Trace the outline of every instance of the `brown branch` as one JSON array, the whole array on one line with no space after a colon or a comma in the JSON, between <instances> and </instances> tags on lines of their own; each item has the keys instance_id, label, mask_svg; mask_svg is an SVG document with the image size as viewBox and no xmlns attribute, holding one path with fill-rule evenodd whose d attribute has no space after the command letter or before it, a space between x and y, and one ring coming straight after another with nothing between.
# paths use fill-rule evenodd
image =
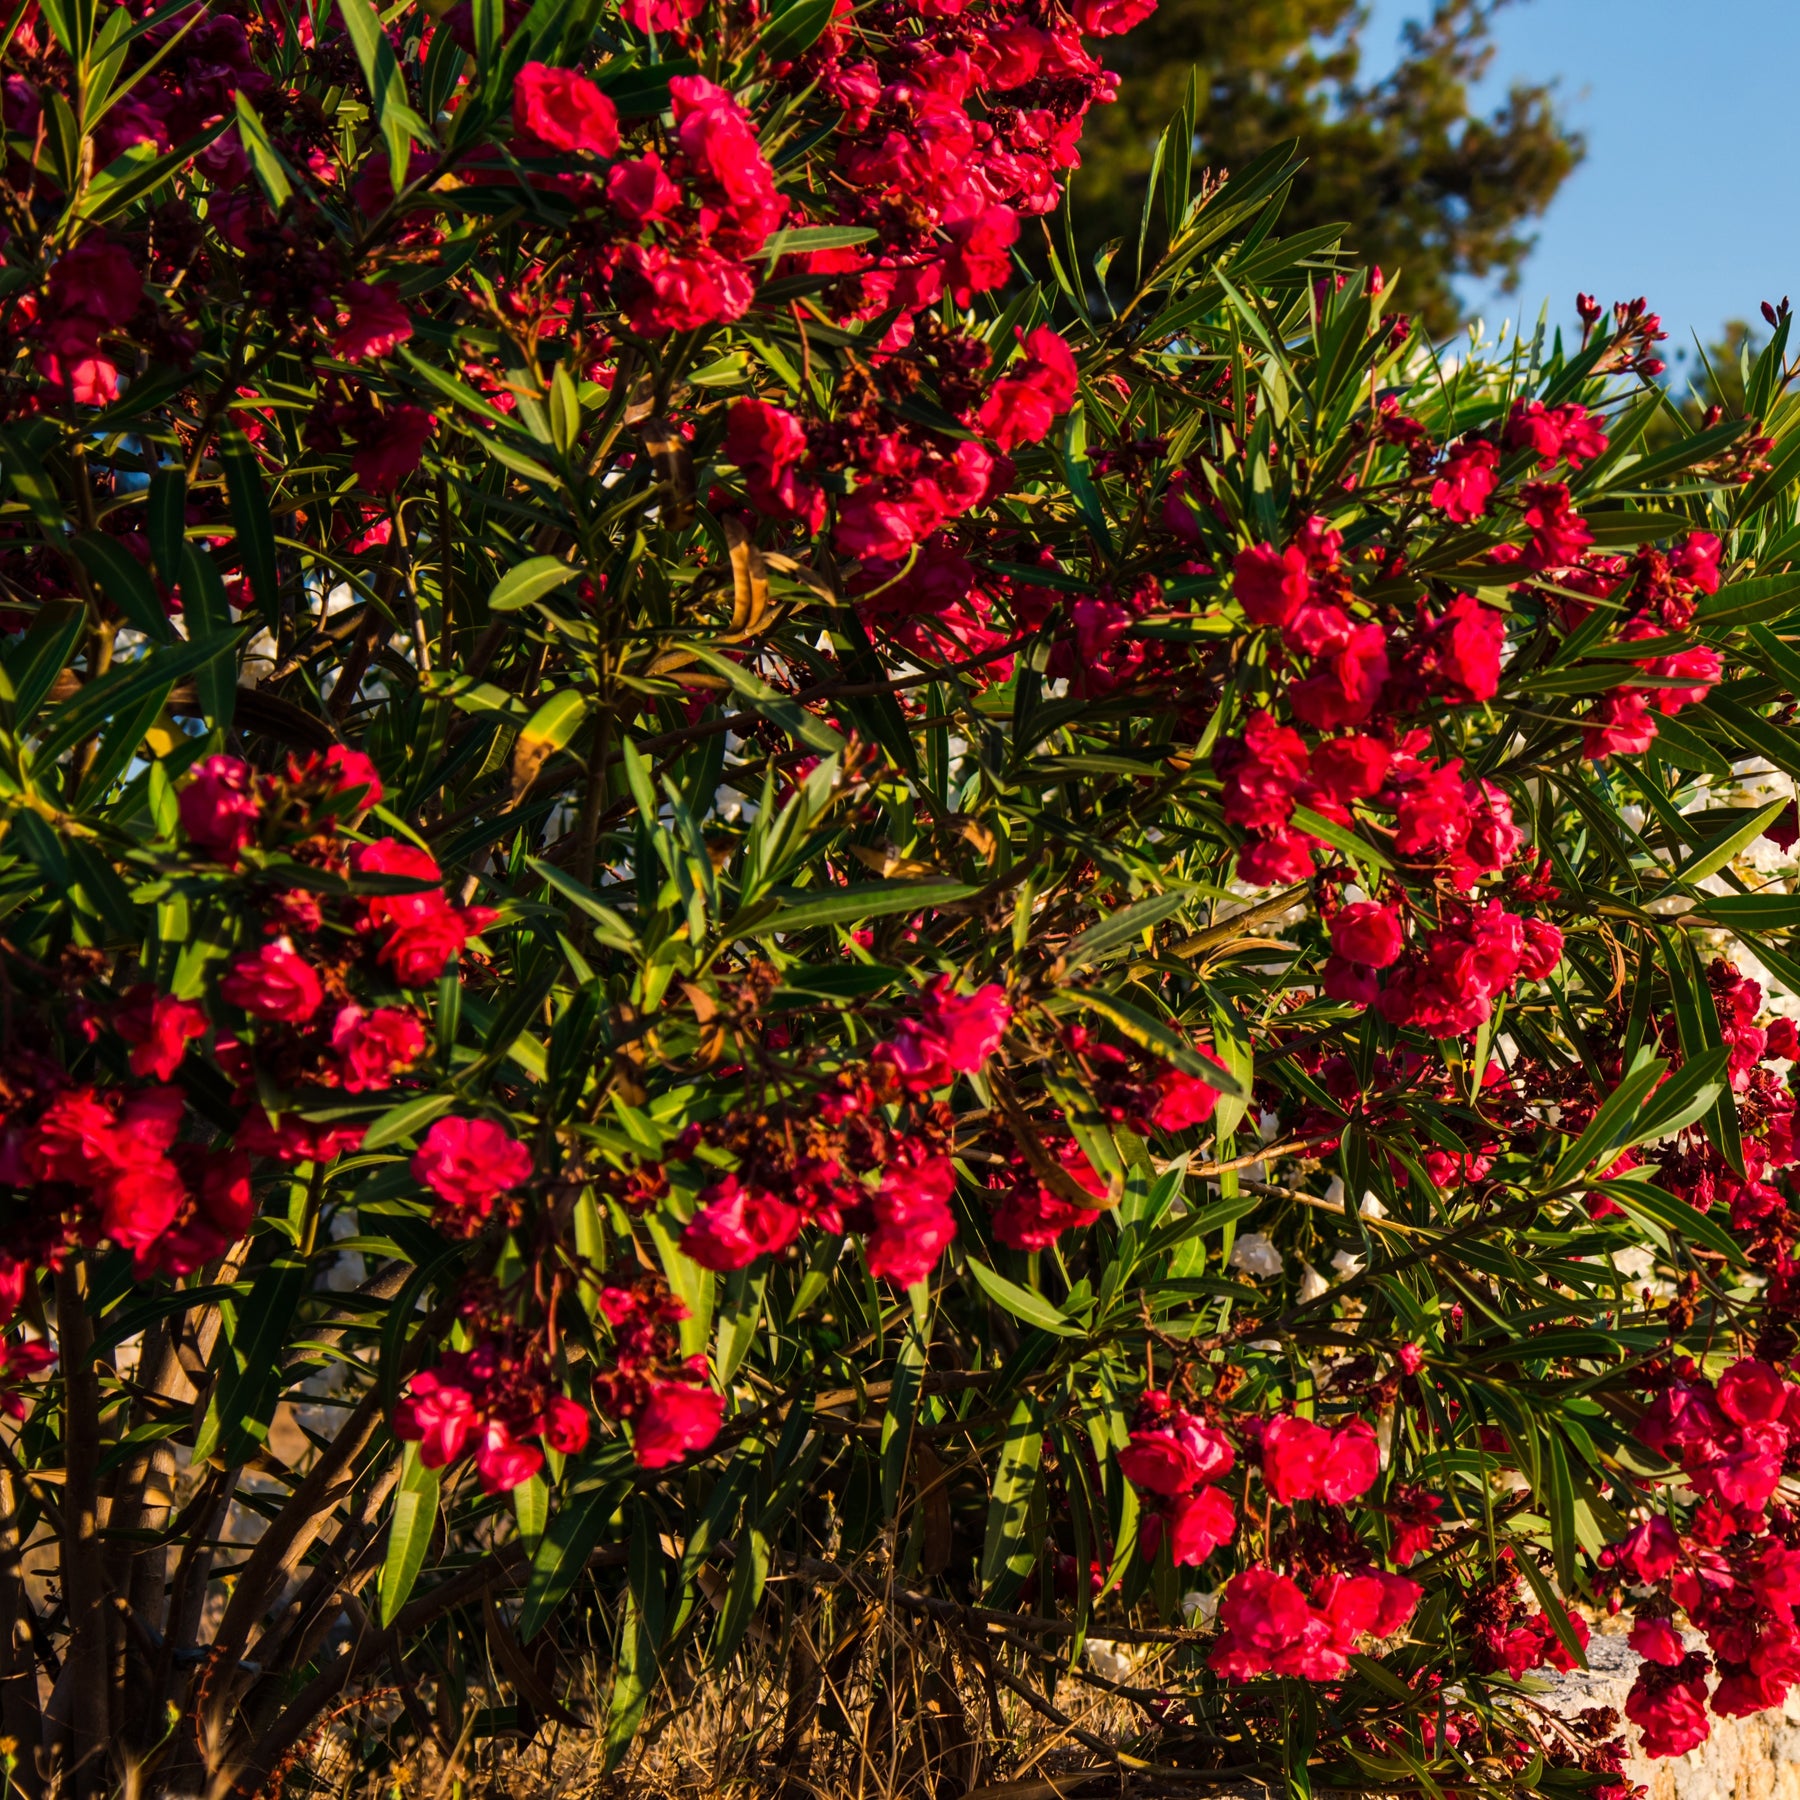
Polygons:
<instances>
[{"instance_id":1,"label":"brown branch","mask_svg":"<svg viewBox=\"0 0 1800 1800\"><path fill-rule=\"evenodd\" d=\"M70 1633L68 1664L73 1684L73 1770L75 1795L82 1800L102 1792L111 1734L108 1674L108 1635L98 1482L100 1393L93 1357L93 1335L86 1309L85 1265L71 1259L57 1275L57 1331L64 1395L63 1417L64 1485L61 1577Z\"/></svg>"},{"instance_id":2,"label":"brown branch","mask_svg":"<svg viewBox=\"0 0 1800 1800\"><path fill-rule=\"evenodd\" d=\"M264 1533L239 1572L233 1594L214 1641L212 1659L216 1666L231 1667L241 1656L254 1621L291 1576L330 1517L355 1483L352 1466L381 1423L381 1396L372 1388L343 1422L336 1436Z\"/></svg>"},{"instance_id":3,"label":"brown branch","mask_svg":"<svg viewBox=\"0 0 1800 1800\"><path fill-rule=\"evenodd\" d=\"M42 1719L38 1701L35 1648L32 1641L31 1603L26 1592L21 1554L20 1512L24 1502L24 1489L9 1469L0 1473L0 1732L24 1747L41 1741ZM35 1758L27 1747L10 1777L26 1800L37 1800L40 1789Z\"/></svg>"}]
</instances>

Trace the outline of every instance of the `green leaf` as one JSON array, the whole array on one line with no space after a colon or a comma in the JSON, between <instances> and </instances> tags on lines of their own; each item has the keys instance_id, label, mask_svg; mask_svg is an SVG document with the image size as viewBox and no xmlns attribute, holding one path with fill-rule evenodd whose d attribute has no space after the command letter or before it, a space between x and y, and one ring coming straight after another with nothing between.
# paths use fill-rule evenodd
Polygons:
<instances>
[{"instance_id":1,"label":"green leaf","mask_svg":"<svg viewBox=\"0 0 1800 1800\"><path fill-rule=\"evenodd\" d=\"M77 839L67 845L71 873L76 889L107 927L113 940L135 945L142 936L143 924L120 877L110 861L89 841Z\"/></svg>"},{"instance_id":2,"label":"green leaf","mask_svg":"<svg viewBox=\"0 0 1800 1800\"><path fill-rule=\"evenodd\" d=\"M546 754L566 749L588 714L589 698L571 689L565 689L540 704L520 730L519 742L545 746Z\"/></svg>"},{"instance_id":3,"label":"green leaf","mask_svg":"<svg viewBox=\"0 0 1800 1800\"><path fill-rule=\"evenodd\" d=\"M533 1553L543 1536L547 1518L549 1489L541 1471L518 1485L512 1492L513 1507L521 1541Z\"/></svg>"},{"instance_id":4,"label":"green leaf","mask_svg":"<svg viewBox=\"0 0 1800 1800\"><path fill-rule=\"evenodd\" d=\"M606 905L584 884L555 865L536 858L527 859L531 870L579 908L602 928L595 936L610 948L633 954L641 954L641 947L637 934L621 914Z\"/></svg>"},{"instance_id":5,"label":"green leaf","mask_svg":"<svg viewBox=\"0 0 1800 1800\"><path fill-rule=\"evenodd\" d=\"M174 636L164 607L142 565L129 553L118 539L98 531L86 531L71 539L70 547L88 571L102 595L116 605L129 623L156 643L173 641Z\"/></svg>"},{"instance_id":6,"label":"green leaf","mask_svg":"<svg viewBox=\"0 0 1800 1800\"><path fill-rule=\"evenodd\" d=\"M1792 775L1800 776L1800 738L1781 725L1715 691L1702 706L1693 710L1718 722L1738 743Z\"/></svg>"},{"instance_id":7,"label":"green leaf","mask_svg":"<svg viewBox=\"0 0 1800 1800\"><path fill-rule=\"evenodd\" d=\"M1091 962L1139 938L1144 932L1180 911L1192 897L1193 889L1186 887L1176 887L1127 905L1078 935L1064 953L1064 965L1071 970Z\"/></svg>"},{"instance_id":8,"label":"green leaf","mask_svg":"<svg viewBox=\"0 0 1800 1800\"><path fill-rule=\"evenodd\" d=\"M279 1396L287 1342L300 1302L309 1287L310 1270L305 1262L282 1255L257 1276L251 1293L241 1310L231 1301L220 1304L221 1328L209 1366L216 1379L195 1440L192 1460L197 1467L220 1449L228 1462L242 1462L255 1452L264 1438Z\"/></svg>"},{"instance_id":9,"label":"green leaf","mask_svg":"<svg viewBox=\"0 0 1800 1800\"><path fill-rule=\"evenodd\" d=\"M1295 806L1292 822L1296 828L1341 850L1354 860L1379 871L1391 872L1394 864L1381 850L1354 832L1304 806Z\"/></svg>"},{"instance_id":10,"label":"green leaf","mask_svg":"<svg viewBox=\"0 0 1800 1800\"><path fill-rule=\"evenodd\" d=\"M1696 906L1694 914L1715 920L1725 927L1762 931L1800 927L1800 896L1775 893L1759 893L1747 895L1701 896Z\"/></svg>"},{"instance_id":11,"label":"green leaf","mask_svg":"<svg viewBox=\"0 0 1800 1800\"><path fill-rule=\"evenodd\" d=\"M723 676L752 707L789 734L827 756L835 755L847 748L843 736L792 699L778 693L741 664L700 644L686 643L681 646L717 674Z\"/></svg>"},{"instance_id":12,"label":"green leaf","mask_svg":"<svg viewBox=\"0 0 1800 1800\"><path fill-rule=\"evenodd\" d=\"M711 1656L715 1666L725 1664L736 1652L750 1626L765 1589L770 1561L770 1542L762 1531L753 1525L739 1537L724 1600L712 1644Z\"/></svg>"},{"instance_id":13,"label":"green leaf","mask_svg":"<svg viewBox=\"0 0 1800 1800\"><path fill-rule=\"evenodd\" d=\"M551 1517L531 1562L517 1631L522 1641L528 1641L541 1629L573 1588L598 1544L606 1522L621 1503L623 1487L610 1483L574 1493Z\"/></svg>"},{"instance_id":14,"label":"green leaf","mask_svg":"<svg viewBox=\"0 0 1800 1800\"><path fill-rule=\"evenodd\" d=\"M234 94L236 123L239 136L272 210L279 215L291 200L293 185L292 173L271 140L261 118L240 89Z\"/></svg>"},{"instance_id":15,"label":"green leaf","mask_svg":"<svg viewBox=\"0 0 1800 1800\"><path fill-rule=\"evenodd\" d=\"M8 688L14 728L20 732L27 728L73 654L86 620L86 609L78 599L42 601L26 635L0 652L0 665Z\"/></svg>"},{"instance_id":16,"label":"green leaf","mask_svg":"<svg viewBox=\"0 0 1800 1800\"><path fill-rule=\"evenodd\" d=\"M488 599L489 610L496 612L517 611L580 578L584 571L548 555L535 557L514 566L494 588Z\"/></svg>"},{"instance_id":17,"label":"green leaf","mask_svg":"<svg viewBox=\"0 0 1800 1800\"><path fill-rule=\"evenodd\" d=\"M1778 619L1800 608L1800 574L1788 573L1754 578L1721 586L1714 594L1700 598L1696 607L1696 621L1708 629L1730 627L1768 619Z\"/></svg>"},{"instance_id":18,"label":"green leaf","mask_svg":"<svg viewBox=\"0 0 1800 1800\"><path fill-rule=\"evenodd\" d=\"M1568 1621L1566 1608L1558 1601L1546 1578L1536 1565L1532 1547L1523 1544L1514 1560L1530 1585L1541 1609L1562 1646L1578 1667L1584 1669L1588 1666L1584 1648L1576 1638Z\"/></svg>"},{"instance_id":19,"label":"green leaf","mask_svg":"<svg viewBox=\"0 0 1800 1800\"><path fill-rule=\"evenodd\" d=\"M968 1268L987 1295L1005 1310L1026 1323L1060 1336L1078 1337L1086 1335L1084 1330L1041 1295L1016 1284L989 1268L974 1256L968 1256Z\"/></svg>"},{"instance_id":20,"label":"green leaf","mask_svg":"<svg viewBox=\"0 0 1800 1800\"><path fill-rule=\"evenodd\" d=\"M401 1477L394 1496L387 1547L378 1585L380 1618L384 1628L391 1626L411 1593L424 1562L437 1517L440 1483L439 1471L422 1465L418 1443L408 1443L404 1449Z\"/></svg>"},{"instance_id":21,"label":"green leaf","mask_svg":"<svg viewBox=\"0 0 1800 1800\"><path fill-rule=\"evenodd\" d=\"M929 1348L929 1306L916 1305L914 1317L906 1321L894 1365L894 1374L882 1420L879 1447L881 1470L881 1503L884 1516L894 1516L911 1452L914 1417Z\"/></svg>"},{"instance_id":22,"label":"green leaf","mask_svg":"<svg viewBox=\"0 0 1800 1800\"><path fill-rule=\"evenodd\" d=\"M629 1750L653 1686L656 1673L656 1642L642 1614L640 1603L634 1593L628 1595L621 1622L603 1739L603 1765L608 1772L617 1767Z\"/></svg>"},{"instance_id":23,"label":"green leaf","mask_svg":"<svg viewBox=\"0 0 1800 1800\"><path fill-rule=\"evenodd\" d=\"M1641 1222L1648 1221L1663 1228L1673 1236L1697 1243L1726 1257L1734 1266L1747 1267L1742 1246L1715 1220L1650 1183L1625 1179L1593 1182L1594 1189L1615 1201L1622 1209Z\"/></svg>"},{"instance_id":24,"label":"green leaf","mask_svg":"<svg viewBox=\"0 0 1800 1800\"><path fill-rule=\"evenodd\" d=\"M993 1479L980 1572L981 1588L991 1603L999 1603L1028 1575L1038 1562L1038 1549L1030 1541L1031 1504L1040 1473L1042 1425L1034 1398L1021 1394L1012 1408Z\"/></svg>"},{"instance_id":25,"label":"green leaf","mask_svg":"<svg viewBox=\"0 0 1800 1800\"><path fill-rule=\"evenodd\" d=\"M1762 625L1754 625L1748 632L1748 638L1759 652L1768 671L1783 681L1789 694L1800 694L1800 656L1790 644Z\"/></svg>"},{"instance_id":26,"label":"green leaf","mask_svg":"<svg viewBox=\"0 0 1800 1800\"><path fill-rule=\"evenodd\" d=\"M1138 1008L1113 996L1082 989L1069 989L1055 996L1050 1003L1054 1011L1087 1010L1101 1014L1133 1041L1187 1075L1198 1078L1219 1092L1246 1098L1236 1077L1219 1063L1200 1055L1185 1039Z\"/></svg>"},{"instance_id":27,"label":"green leaf","mask_svg":"<svg viewBox=\"0 0 1800 1800\"><path fill-rule=\"evenodd\" d=\"M55 542L62 534L65 518L59 494L37 452L33 434L24 426L0 426L0 460L9 484L27 504L33 516Z\"/></svg>"},{"instance_id":28,"label":"green leaf","mask_svg":"<svg viewBox=\"0 0 1800 1800\"><path fill-rule=\"evenodd\" d=\"M84 191L76 211L90 225L103 224L175 176L222 133L229 121L225 118L166 152L158 153L152 143L143 140L129 147L95 176Z\"/></svg>"},{"instance_id":29,"label":"green leaf","mask_svg":"<svg viewBox=\"0 0 1800 1800\"><path fill-rule=\"evenodd\" d=\"M407 105L406 86L392 46L382 26L380 14L371 0L338 0L338 8L359 59L389 155L392 188L397 192L405 182L412 138L416 136L429 140L429 130Z\"/></svg>"},{"instance_id":30,"label":"green leaf","mask_svg":"<svg viewBox=\"0 0 1800 1800\"><path fill-rule=\"evenodd\" d=\"M194 542L184 544L181 592L188 637L193 644L225 646L241 640L243 632L234 636L229 606L220 574L209 553ZM237 691L235 660L221 653L208 658L197 672L196 681L200 702L207 719L220 733L231 729Z\"/></svg>"},{"instance_id":31,"label":"green leaf","mask_svg":"<svg viewBox=\"0 0 1800 1800\"><path fill-rule=\"evenodd\" d=\"M145 738L158 721L171 691L171 685L165 684L149 689L135 706L121 709L105 727L96 757L85 775L76 803L82 808L98 805L104 800L111 786L128 767L143 746Z\"/></svg>"},{"instance_id":32,"label":"green leaf","mask_svg":"<svg viewBox=\"0 0 1800 1800\"><path fill-rule=\"evenodd\" d=\"M1790 804L1785 798L1772 803L1758 812L1746 823L1722 835L1672 874L1667 893L1677 885L1692 886L1730 863L1764 832Z\"/></svg>"},{"instance_id":33,"label":"green leaf","mask_svg":"<svg viewBox=\"0 0 1800 1800\"><path fill-rule=\"evenodd\" d=\"M1629 1143L1642 1142L1680 1129L1711 1108L1726 1082L1730 1049L1721 1045L1686 1060L1680 1070L1648 1095L1638 1116L1632 1123Z\"/></svg>"},{"instance_id":34,"label":"green leaf","mask_svg":"<svg viewBox=\"0 0 1800 1800\"><path fill-rule=\"evenodd\" d=\"M628 1602L623 1619L605 1730L605 1765L610 1771L627 1751L659 1673L659 1659L665 1632L666 1584L656 1516L642 1500L632 1510L627 1569Z\"/></svg>"},{"instance_id":35,"label":"green leaf","mask_svg":"<svg viewBox=\"0 0 1800 1800\"><path fill-rule=\"evenodd\" d=\"M678 1328L683 1356L704 1355L709 1345L716 1284L714 1275L682 1251L674 1221L652 1212L645 1222L659 1255L669 1286L687 1311Z\"/></svg>"},{"instance_id":36,"label":"green leaf","mask_svg":"<svg viewBox=\"0 0 1800 1800\"><path fill-rule=\"evenodd\" d=\"M1632 1121L1645 1097L1652 1092L1668 1068L1666 1059L1648 1058L1625 1076L1600 1107L1586 1128L1558 1161L1549 1178L1552 1188L1569 1182L1598 1159L1605 1158L1610 1164L1625 1140Z\"/></svg>"},{"instance_id":37,"label":"green leaf","mask_svg":"<svg viewBox=\"0 0 1800 1800\"><path fill-rule=\"evenodd\" d=\"M768 1278L767 1271L755 1273L748 1269L738 1269L727 1278L725 1300L719 1312L713 1360L715 1379L720 1388L727 1388L752 1346L760 1318Z\"/></svg>"},{"instance_id":38,"label":"green leaf","mask_svg":"<svg viewBox=\"0 0 1800 1800\"><path fill-rule=\"evenodd\" d=\"M761 936L804 931L826 925L849 927L877 917L913 912L927 915L936 908L965 899L981 890L963 882L878 880L858 883L817 899L799 895L771 916L761 920L739 935Z\"/></svg>"},{"instance_id":39,"label":"green leaf","mask_svg":"<svg viewBox=\"0 0 1800 1800\"><path fill-rule=\"evenodd\" d=\"M774 62L795 61L818 40L829 24L835 11L835 0L789 0L788 4L772 14L762 32L758 45L759 54Z\"/></svg>"},{"instance_id":40,"label":"green leaf","mask_svg":"<svg viewBox=\"0 0 1800 1800\"><path fill-rule=\"evenodd\" d=\"M878 235L874 228L850 226L809 226L777 231L765 241L762 254L770 258L785 254L851 247L873 241Z\"/></svg>"},{"instance_id":41,"label":"green leaf","mask_svg":"<svg viewBox=\"0 0 1800 1800\"><path fill-rule=\"evenodd\" d=\"M623 117L643 117L665 113L670 105L670 82L673 77L698 73L698 66L692 59L683 57L652 64L635 64L602 67L595 78Z\"/></svg>"},{"instance_id":42,"label":"green leaf","mask_svg":"<svg viewBox=\"0 0 1800 1800\"><path fill-rule=\"evenodd\" d=\"M157 466L152 473L147 496L147 530L153 565L165 586L174 589L181 579L181 555L185 537L186 481L184 468L177 462Z\"/></svg>"},{"instance_id":43,"label":"green leaf","mask_svg":"<svg viewBox=\"0 0 1800 1800\"><path fill-rule=\"evenodd\" d=\"M1694 1060L1723 1043L1712 995L1699 961L1699 952L1691 941L1665 932L1662 939L1665 949L1665 965L1674 1002L1678 1032L1684 1056ZM1715 1147L1742 1176L1744 1163L1735 1102L1729 1086L1722 1088L1712 1110L1706 1116L1705 1131Z\"/></svg>"},{"instance_id":44,"label":"green leaf","mask_svg":"<svg viewBox=\"0 0 1800 1800\"><path fill-rule=\"evenodd\" d=\"M238 552L247 586L256 601L264 626L272 632L279 631L280 615L275 532L255 452L241 428L231 426L221 436L219 452L225 475Z\"/></svg>"},{"instance_id":45,"label":"green leaf","mask_svg":"<svg viewBox=\"0 0 1800 1800\"><path fill-rule=\"evenodd\" d=\"M457 1104L457 1095L453 1093L438 1093L410 1098L392 1107L378 1117L365 1133L360 1148L365 1152L381 1148L418 1133Z\"/></svg>"},{"instance_id":46,"label":"green leaf","mask_svg":"<svg viewBox=\"0 0 1800 1800\"><path fill-rule=\"evenodd\" d=\"M172 684L219 659L227 659L246 632L241 629L210 643L180 642L156 648L135 661L118 664L97 680L89 683L51 714L36 753L39 766L47 766L122 710L132 706L156 688Z\"/></svg>"}]
</instances>

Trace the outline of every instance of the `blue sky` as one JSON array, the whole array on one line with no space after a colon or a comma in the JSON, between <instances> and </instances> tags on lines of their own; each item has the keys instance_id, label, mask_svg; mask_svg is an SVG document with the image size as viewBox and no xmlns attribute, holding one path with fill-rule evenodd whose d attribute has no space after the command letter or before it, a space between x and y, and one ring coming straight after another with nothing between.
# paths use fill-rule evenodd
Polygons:
<instances>
[{"instance_id":1,"label":"blue sky","mask_svg":"<svg viewBox=\"0 0 1800 1800\"><path fill-rule=\"evenodd\" d=\"M1605 302L1647 294L1671 335L1666 351L1711 338L1729 317L1757 320L1759 302L1791 294L1800 306L1800 184L1794 180L1796 127L1800 125L1800 0L1517 0L1495 22L1498 50L1488 84L1490 105L1514 79L1558 79L1567 117L1588 136L1588 155L1539 226L1538 245L1515 298L1491 300L1479 283L1470 286L1469 300L1493 328L1505 314L1534 316L1548 298L1553 320L1572 319L1574 295L1586 289ZM1429 11L1429 0L1370 0L1371 21L1364 38L1365 69L1385 68L1395 53L1402 23Z\"/></svg>"}]
</instances>

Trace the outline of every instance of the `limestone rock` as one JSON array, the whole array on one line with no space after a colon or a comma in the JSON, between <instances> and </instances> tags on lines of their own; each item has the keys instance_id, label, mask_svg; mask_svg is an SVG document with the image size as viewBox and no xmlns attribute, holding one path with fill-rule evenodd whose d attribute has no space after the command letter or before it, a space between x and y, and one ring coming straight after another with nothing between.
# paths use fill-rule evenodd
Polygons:
<instances>
[{"instance_id":1,"label":"limestone rock","mask_svg":"<svg viewBox=\"0 0 1800 1800\"><path fill-rule=\"evenodd\" d=\"M1709 1741L1683 1757L1652 1760L1635 1754L1627 1766L1628 1778L1648 1789L1649 1800L1800 1800L1800 1693L1798 1689L1781 1708L1740 1720L1714 1717ZM1588 1707L1609 1706L1621 1712L1641 1660L1621 1636L1597 1632L1587 1647L1589 1669L1551 1676L1544 1702L1561 1714L1572 1715ZM1626 1724L1627 1739L1636 1747L1638 1733ZM1700 1647L1702 1639L1690 1633L1690 1647Z\"/></svg>"}]
</instances>

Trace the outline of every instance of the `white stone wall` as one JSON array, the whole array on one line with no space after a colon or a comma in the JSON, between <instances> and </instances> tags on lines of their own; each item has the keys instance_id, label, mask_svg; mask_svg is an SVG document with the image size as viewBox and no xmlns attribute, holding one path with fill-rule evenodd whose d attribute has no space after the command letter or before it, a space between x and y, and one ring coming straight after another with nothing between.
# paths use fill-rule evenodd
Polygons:
<instances>
[{"instance_id":1,"label":"white stone wall","mask_svg":"<svg viewBox=\"0 0 1800 1800\"><path fill-rule=\"evenodd\" d=\"M1683 1757L1652 1760L1638 1754L1627 1765L1628 1778L1648 1789L1649 1800L1800 1800L1800 1690L1793 1692L1783 1708L1744 1719L1713 1718L1709 1741ZM1611 1706L1621 1713L1640 1661L1621 1635L1597 1632L1587 1647L1589 1670L1551 1676L1546 1703L1569 1716L1591 1706ZM1626 1724L1627 1737L1635 1746L1637 1730ZM1700 1647L1701 1639L1692 1635L1691 1647Z\"/></svg>"}]
</instances>

